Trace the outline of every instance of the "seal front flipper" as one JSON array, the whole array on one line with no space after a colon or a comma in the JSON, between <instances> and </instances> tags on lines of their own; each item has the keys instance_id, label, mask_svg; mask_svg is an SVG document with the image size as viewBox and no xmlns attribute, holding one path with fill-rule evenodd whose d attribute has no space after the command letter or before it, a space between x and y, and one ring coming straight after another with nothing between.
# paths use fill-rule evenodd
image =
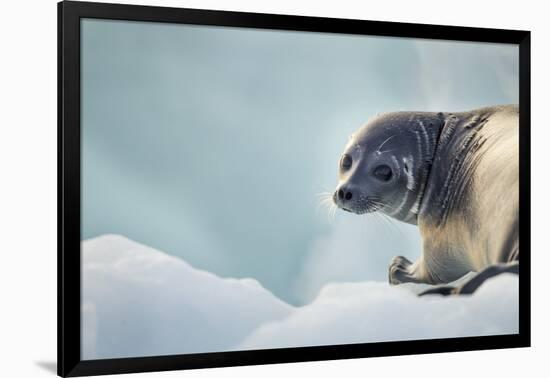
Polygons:
<instances>
[{"instance_id":1,"label":"seal front flipper","mask_svg":"<svg viewBox=\"0 0 550 378\"><path fill-rule=\"evenodd\" d=\"M500 274L505 273L510 273L519 274L519 260L507 263L501 263L489 266L476 274L462 285L456 287L448 285L432 288L420 293L419 296L431 294L447 295L458 294L472 294L487 280Z\"/></svg>"},{"instance_id":2,"label":"seal front flipper","mask_svg":"<svg viewBox=\"0 0 550 378\"><path fill-rule=\"evenodd\" d=\"M407 282L415 282L413 276L409 270L409 268L412 264L409 260L402 256L395 256L390 263L388 275L389 281L390 284L395 285Z\"/></svg>"},{"instance_id":3,"label":"seal front flipper","mask_svg":"<svg viewBox=\"0 0 550 378\"><path fill-rule=\"evenodd\" d=\"M402 256L396 256L390 261L388 276L390 285L395 285L409 282L418 283L425 283L432 284L431 280L423 273L426 269L422 269L422 260L418 261L414 264L406 258Z\"/></svg>"}]
</instances>

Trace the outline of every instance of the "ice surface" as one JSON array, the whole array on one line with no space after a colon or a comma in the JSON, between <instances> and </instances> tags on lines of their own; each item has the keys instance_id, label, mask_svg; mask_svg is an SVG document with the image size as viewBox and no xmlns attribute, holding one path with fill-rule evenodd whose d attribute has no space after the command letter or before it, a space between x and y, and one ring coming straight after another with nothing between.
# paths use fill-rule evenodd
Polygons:
<instances>
[{"instance_id":1,"label":"ice surface","mask_svg":"<svg viewBox=\"0 0 550 378\"><path fill-rule=\"evenodd\" d=\"M518 333L518 278L512 275L502 275L487 282L473 296L451 297L428 296L418 298L414 293L418 288L407 285L392 287L384 282L334 283L325 286L310 304L300 307L293 307L278 299L255 280L224 278L194 268L181 259L116 235L106 235L82 242L82 359L91 359L208 352L233 350L333 344Z\"/></svg>"}]
</instances>

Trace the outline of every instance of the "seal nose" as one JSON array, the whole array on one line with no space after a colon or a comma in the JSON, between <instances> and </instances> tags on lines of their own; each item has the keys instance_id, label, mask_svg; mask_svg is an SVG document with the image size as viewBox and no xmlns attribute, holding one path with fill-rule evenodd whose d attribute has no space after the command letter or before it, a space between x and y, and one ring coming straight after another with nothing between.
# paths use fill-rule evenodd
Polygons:
<instances>
[{"instance_id":1,"label":"seal nose","mask_svg":"<svg viewBox=\"0 0 550 378\"><path fill-rule=\"evenodd\" d=\"M345 187L343 187L339 189L337 193L339 199L343 201L348 201L352 199L353 198L353 194L351 190L350 190Z\"/></svg>"}]
</instances>

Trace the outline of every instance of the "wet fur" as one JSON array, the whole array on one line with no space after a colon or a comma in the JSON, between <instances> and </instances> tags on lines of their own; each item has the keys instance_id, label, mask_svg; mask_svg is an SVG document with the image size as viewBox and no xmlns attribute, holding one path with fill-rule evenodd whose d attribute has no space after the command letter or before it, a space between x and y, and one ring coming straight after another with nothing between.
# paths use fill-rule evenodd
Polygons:
<instances>
[{"instance_id":1,"label":"wet fur","mask_svg":"<svg viewBox=\"0 0 550 378\"><path fill-rule=\"evenodd\" d=\"M519 174L519 149L518 110L516 106L502 106L481 109L471 112L452 115L453 131L443 130L443 136L448 135L448 139L440 140L419 217L419 227L423 240L423 251L425 263L430 276L425 278L432 283L450 282L471 271L480 271L491 265L519 259L518 242Z\"/></svg>"},{"instance_id":2,"label":"wet fur","mask_svg":"<svg viewBox=\"0 0 550 378\"><path fill-rule=\"evenodd\" d=\"M437 136L432 158L424 162L421 201L417 210L408 205L409 213L404 220L418 225L423 241L422 257L415 264L400 256L393 259L389 268L389 279L392 284L411 282L434 284L445 284L453 281L472 271L479 273L459 288L442 285L422 294L468 294L473 292L487 279L503 272L519 273L518 215L519 201L519 131L518 108L514 105L483 108L461 113L397 113L386 115L389 120L400 120L407 114L438 129Z\"/></svg>"}]
</instances>

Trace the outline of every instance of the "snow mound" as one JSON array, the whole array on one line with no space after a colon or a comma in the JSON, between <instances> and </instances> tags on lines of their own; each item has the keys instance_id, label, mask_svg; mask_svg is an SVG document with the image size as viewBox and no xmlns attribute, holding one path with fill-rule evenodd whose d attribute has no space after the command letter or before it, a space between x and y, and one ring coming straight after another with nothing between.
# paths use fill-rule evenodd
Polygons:
<instances>
[{"instance_id":1,"label":"snow mound","mask_svg":"<svg viewBox=\"0 0 550 378\"><path fill-rule=\"evenodd\" d=\"M251 334L240 346L244 349L275 348L279 347L341 344L471 336L518 333L518 277L507 273L487 282L472 296L455 296L451 297L431 296L418 297L411 290L377 282L332 284L325 287L310 305L297 309L285 320L264 324Z\"/></svg>"},{"instance_id":2,"label":"snow mound","mask_svg":"<svg viewBox=\"0 0 550 378\"><path fill-rule=\"evenodd\" d=\"M92 359L194 353L229 350L261 324L283 318L291 312L291 306L279 300L253 279L224 279L207 272L196 269L182 260L120 236L108 235L82 242L82 359Z\"/></svg>"},{"instance_id":3,"label":"snow mound","mask_svg":"<svg viewBox=\"0 0 550 378\"><path fill-rule=\"evenodd\" d=\"M411 286L393 287L381 282L338 283L326 285L309 305L295 308L278 299L253 279L221 278L211 273L193 268L183 260L116 235L106 235L82 242L82 359L94 359L210 352L234 350L373 342L381 341L505 334L518 333L518 277L511 275L502 275L487 282L472 296L450 297L429 296L417 298Z\"/></svg>"}]
</instances>

